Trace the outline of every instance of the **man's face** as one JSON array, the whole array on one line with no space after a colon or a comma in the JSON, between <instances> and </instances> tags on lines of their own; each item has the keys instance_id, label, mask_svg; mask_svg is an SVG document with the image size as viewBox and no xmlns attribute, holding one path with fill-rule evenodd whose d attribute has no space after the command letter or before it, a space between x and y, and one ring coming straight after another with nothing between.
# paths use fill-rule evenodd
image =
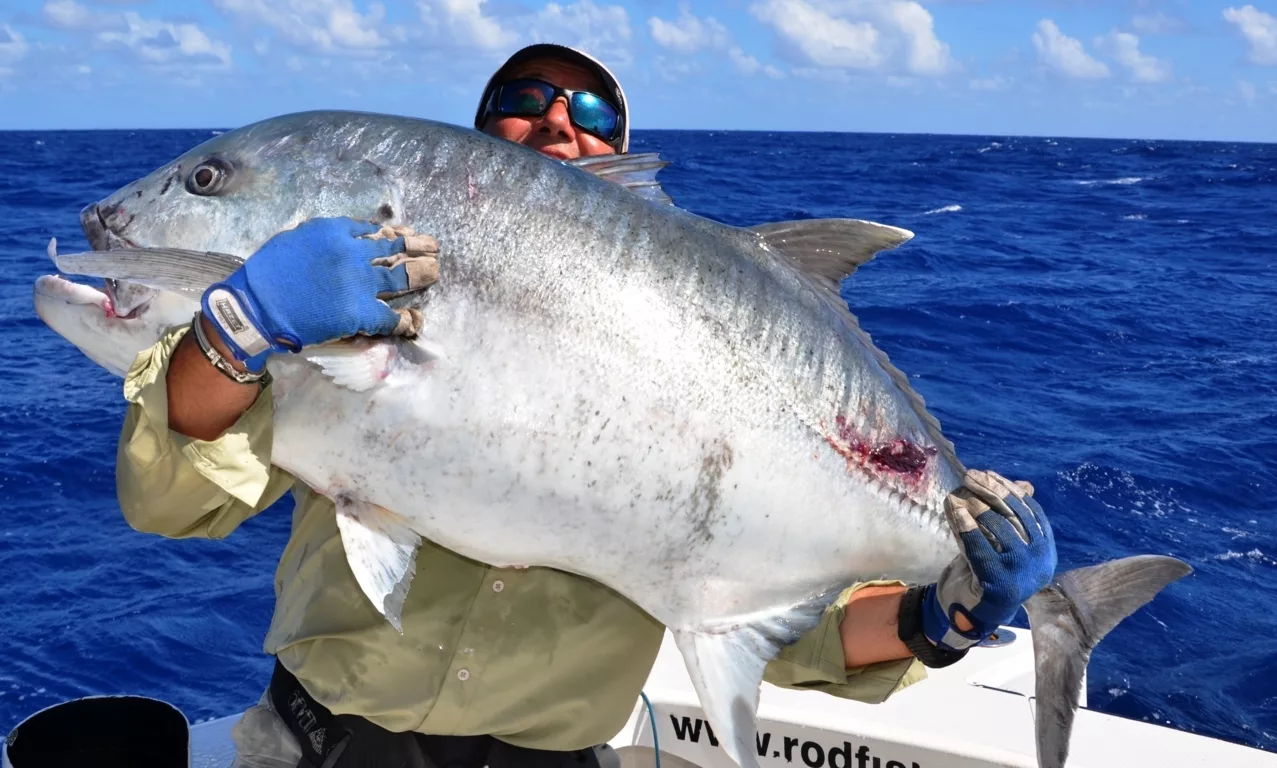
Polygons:
<instances>
[{"instance_id":1,"label":"man's face","mask_svg":"<svg viewBox=\"0 0 1277 768\"><path fill-rule=\"evenodd\" d=\"M485 133L533 148L551 157L566 159L615 153L613 147L601 139L574 126L570 120L566 98L559 96L543 116L535 117L492 115L482 128ZM596 76L589 71L577 65L554 59L533 59L506 73L506 80L521 77L536 78L571 90L584 90L603 96L608 92Z\"/></svg>"}]
</instances>

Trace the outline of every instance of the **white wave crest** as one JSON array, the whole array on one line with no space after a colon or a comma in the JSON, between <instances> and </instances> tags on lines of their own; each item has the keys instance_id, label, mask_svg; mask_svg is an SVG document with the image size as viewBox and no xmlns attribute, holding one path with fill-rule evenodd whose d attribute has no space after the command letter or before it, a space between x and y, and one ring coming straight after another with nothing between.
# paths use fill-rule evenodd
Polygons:
<instances>
[{"instance_id":1,"label":"white wave crest","mask_svg":"<svg viewBox=\"0 0 1277 768\"><path fill-rule=\"evenodd\" d=\"M1219 555L1212 556L1210 559L1218 561L1231 561L1245 558L1251 562L1258 564L1277 565L1277 560L1273 560L1260 550L1256 548L1244 553L1233 551L1229 551Z\"/></svg>"},{"instance_id":2,"label":"white wave crest","mask_svg":"<svg viewBox=\"0 0 1277 768\"><path fill-rule=\"evenodd\" d=\"M963 210L962 205L953 204L927 211L924 215L928 215L957 212Z\"/></svg>"},{"instance_id":3,"label":"white wave crest","mask_svg":"<svg viewBox=\"0 0 1277 768\"><path fill-rule=\"evenodd\" d=\"M1148 180L1146 177L1123 177L1123 178L1104 180L1079 180L1074 183L1085 186L1106 185L1127 185L1136 184Z\"/></svg>"}]
</instances>

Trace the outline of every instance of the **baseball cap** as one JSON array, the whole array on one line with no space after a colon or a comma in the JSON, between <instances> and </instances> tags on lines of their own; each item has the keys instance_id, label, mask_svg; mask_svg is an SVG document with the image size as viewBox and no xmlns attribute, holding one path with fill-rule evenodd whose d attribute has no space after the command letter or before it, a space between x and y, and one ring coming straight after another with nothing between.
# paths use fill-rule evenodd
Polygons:
<instances>
[{"instance_id":1,"label":"baseball cap","mask_svg":"<svg viewBox=\"0 0 1277 768\"><path fill-rule=\"evenodd\" d=\"M618 81L606 66L590 55L570 47L549 43L539 43L527 46L515 52L490 78L481 95L475 117L475 128L480 129L489 110L489 102L498 86L505 78L507 72L528 61L539 58L554 58L574 63L595 74L603 84L608 93L600 94L608 97L620 113L621 133L619 140L613 146L622 154L628 153L629 137L629 112L624 93Z\"/></svg>"}]
</instances>

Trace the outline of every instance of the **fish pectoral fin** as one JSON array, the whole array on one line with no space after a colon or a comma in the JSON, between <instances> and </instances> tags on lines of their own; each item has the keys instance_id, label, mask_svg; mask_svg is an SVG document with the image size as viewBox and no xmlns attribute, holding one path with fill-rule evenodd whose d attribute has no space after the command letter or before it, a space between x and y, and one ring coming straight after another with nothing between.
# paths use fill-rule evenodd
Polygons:
<instances>
[{"instance_id":1,"label":"fish pectoral fin","mask_svg":"<svg viewBox=\"0 0 1277 768\"><path fill-rule=\"evenodd\" d=\"M853 273L858 267L870 261L879 252L897 247L913 237L913 233L907 230L878 223L852 219L811 219L776 222L758 225L748 228L761 237L765 245L796 262L800 269L826 287L832 287L836 295L839 289L841 280Z\"/></svg>"},{"instance_id":2,"label":"fish pectoral fin","mask_svg":"<svg viewBox=\"0 0 1277 768\"><path fill-rule=\"evenodd\" d=\"M721 746L741 768L758 768L755 744L757 728L756 714L759 701L759 690L767 664L785 647L819 624L824 608L833 601L837 593L795 606L788 612L754 623L721 630L671 630L706 716Z\"/></svg>"},{"instance_id":3,"label":"fish pectoral fin","mask_svg":"<svg viewBox=\"0 0 1277 768\"><path fill-rule=\"evenodd\" d=\"M1126 558L1070 571L1056 577L1052 584L1024 603L1030 620L1034 648L1037 752L1039 768L1061 768L1067 759L1071 731L1079 699L1082 680L1091 652L1104 636L1128 616L1151 600L1166 586L1191 572L1191 567L1174 557L1145 555Z\"/></svg>"},{"instance_id":4,"label":"fish pectoral fin","mask_svg":"<svg viewBox=\"0 0 1277 768\"><path fill-rule=\"evenodd\" d=\"M65 254L57 254L55 242L50 242L48 254L62 273L123 280L156 289L199 294L213 284L224 280L244 263L244 259L230 254L169 248L126 248Z\"/></svg>"},{"instance_id":5,"label":"fish pectoral fin","mask_svg":"<svg viewBox=\"0 0 1277 768\"><path fill-rule=\"evenodd\" d=\"M401 616L403 604L415 572L415 555L422 539L400 515L380 506L344 495L335 499L337 523L349 566L358 584L375 607L398 630L402 632Z\"/></svg>"},{"instance_id":6,"label":"fish pectoral fin","mask_svg":"<svg viewBox=\"0 0 1277 768\"><path fill-rule=\"evenodd\" d=\"M655 177L660 170L669 164L656 153L637 153L621 155L600 155L577 158L565 162L571 165L628 188L636 194L655 203L673 205L673 201L664 191Z\"/></svg>"},{"instance_id":7,"label":"fish pectoral fin","mask_svg":"<svg viewBox=\"0 0 1277 768\"><path fill-rule=\"evenodd\" d=\"M306 348L302 353L303 357L317 366L338 385L357 392L367 391L385 379L397 363L412 365L426 365L442 357L442 352L436 345L420 337L409 339L378 337L356 337Z\"/></svg>"}]
</instances>

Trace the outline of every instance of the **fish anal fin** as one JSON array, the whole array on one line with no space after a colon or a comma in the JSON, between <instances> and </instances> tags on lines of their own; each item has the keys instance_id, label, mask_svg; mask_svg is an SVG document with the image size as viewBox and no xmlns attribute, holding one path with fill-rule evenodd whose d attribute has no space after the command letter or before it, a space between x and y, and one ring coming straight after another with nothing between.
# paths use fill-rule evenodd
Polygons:
<instances>
[{"instance_id":1,"label":"fish anal fin","mask_svg":"<svg viewBox=\"0 0 1277 768\"><path fill-rule=\"evenodd\" d=\"M402 632L402 607L415 572L415 558L421 539L399 515L383 507L345 495L335 498L337 524L349 566L358 584L372 603L396 629Z\"/></svg>"},{"instance_id":2,"label":"fish anal fin","mask_svg":"<svg viewBox=\"0 0 1277 768\"><path fill-rule=\"evenodd\" d=\"M1079 699L1082 681L1091 652L1104 636L1135 611L1150 601L1166 586L1191 572L1191 567L1176 558L1145 555L1126 558L1070 571L1057 576L1052 584L1032 597L1025 605L1030 620L1035 656L1035 708L1038 768L1061 768L1067 759L1071 731Z\"/></svg>"},{"instance_id":3,"label":"fish anal fin","mask_svg":"<svg viewBox=\"0 0 1277 768\"><path fill-rule=\"evenodd\" d=\"M853 219L810 219L777 222L753 226L749 229L760 236L767 246L796 262L800 269L837 293L842 279L850 275L860 266L868 262L879 252L897 247L913 237L913 233L907 230L878 223Z\"/></svg>"},{"instance_id":4,"label":"fish anal fin","mask_svg":"<svg viewBox=\"0 0 1277 768\"><path fill-rule=\"evenodd\" d=\"M577 158L567 161L568 164L628 188L637 195L655 203L672 205L674 201L664 192L655 175L670 162L659 158L658 153L634 153L619 155L600 155Z\"/></svg>"},{"instance_id":5,"label":"fish anal fin","mask_svg":"<svg viewBox=\"0 0 1277 768\"><path fill-rule=\"evenodd\" d=\"M828 595L796 606L788 612L746 624L719 629L694 629L672 630L672 634L683 659L706 716L721 746L741 768L759 768L756 752L757 712L761 684L766 666L781 650L818 624L824 609L837 595Z\"/></svg>"}]
</instances>

